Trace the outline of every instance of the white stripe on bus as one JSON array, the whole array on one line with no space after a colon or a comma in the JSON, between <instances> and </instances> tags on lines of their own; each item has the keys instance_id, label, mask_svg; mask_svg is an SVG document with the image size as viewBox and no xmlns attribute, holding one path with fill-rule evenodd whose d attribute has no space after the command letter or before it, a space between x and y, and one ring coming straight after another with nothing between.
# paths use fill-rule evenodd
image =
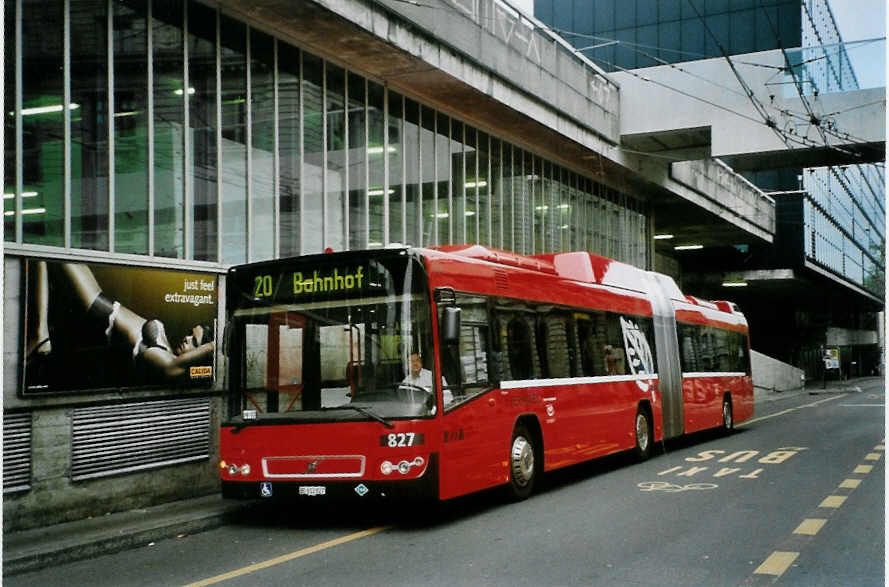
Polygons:
<instances>
[{"instance_id":1,"label":"white stripe on bus","mask_svg":"<svg viewBox=\"0 0 889 587\"><path fill-rule=\"evenodd\" d=\"M744 372L689 372L681 374L683 378L705 378L728 377L743 377L749 375Z\"/></svg>"},{"instance_id":2,"label":"white stripe on bus","mask_svg":"<svg viewBox=\"0 0 889 587\"><path fill-rule=\"evenodd\" d=\"M518 389L532 387L544 387L569 386L587 384L612 383L617 382L636 381L640 380L644 381L657 380L658 375L641 374L636 375L621 375L546 379L519 380L505 381L501 382L500 389Z\"/></svg>"}]
</instances>

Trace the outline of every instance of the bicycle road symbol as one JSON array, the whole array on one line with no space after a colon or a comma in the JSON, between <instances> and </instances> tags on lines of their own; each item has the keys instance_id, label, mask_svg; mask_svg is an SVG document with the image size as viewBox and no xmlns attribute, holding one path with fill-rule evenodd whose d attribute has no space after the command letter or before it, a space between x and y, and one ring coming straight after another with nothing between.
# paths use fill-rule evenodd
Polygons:
<instances>
[{"instance_id":1,"label":"bicycle road symbol","mask_svg":"<svg viewBox=\"0 0 889 587\"><path fill-rule=\"evenodd\" d=\"M702 490L710 490L718 488L718 484L708 483L693 483L685 485L678 485L660 481L652 481L648 482L642 482L637 485L641 491L649 492L660 491L671 493L675 493L687 491Z\"/></svg>"}]
</instances>

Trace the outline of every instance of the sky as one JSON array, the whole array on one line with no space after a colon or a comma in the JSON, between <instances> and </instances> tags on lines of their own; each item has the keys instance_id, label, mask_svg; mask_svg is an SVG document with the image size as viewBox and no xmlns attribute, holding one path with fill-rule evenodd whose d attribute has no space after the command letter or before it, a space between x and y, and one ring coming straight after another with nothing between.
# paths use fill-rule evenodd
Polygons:
<instances>
[{"instance_id":1,"label":"sky","mask_svg":"<svg viewBox=\"0 0 889 587\"><path fill-rule=\"evenodd\" d=\"M845 42L886 36L886 0L830 0L830 5L842 37Z\"/></svg>"}]
</instances>

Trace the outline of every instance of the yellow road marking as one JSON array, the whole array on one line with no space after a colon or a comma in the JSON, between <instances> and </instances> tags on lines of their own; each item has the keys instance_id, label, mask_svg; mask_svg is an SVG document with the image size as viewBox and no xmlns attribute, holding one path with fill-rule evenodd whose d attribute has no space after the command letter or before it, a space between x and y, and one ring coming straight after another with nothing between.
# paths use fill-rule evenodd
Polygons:
<instances>
[{"instance_id":1,"label":"yellow road marking","mask_svg":"<svg viewBox=\"0 0 889 587\"><path fill-rule=\"evenodd\" d=\"M226 573L189 584L185 587L201 587L218 583L233 578L241 576L280 564L327 549L375 534L387 530L391 526L381 526L358 532L309 547L265 561L251 565Z\"/></svg>"},{"instance_id":2,"label":"yellow road marking","mask_svg":"<svg viewBox=\"0 0 889 587\"><path fill-rule=\"evenodd\" d=\"M865 460L869 460L874 461L878 460L882 457L879 453L869 453L865 456Z\"/></svg>"},{"instance_id":3,"label":"yellow road marking","mask_svg":"<svg viewBox=\"0 0 889 587\"><path fill-rule=\"evenodd\" d=\"M845 479L838 487L843 488L855 489L860 485L861 481L860 479Z\"/></svg>"},{"instance_id":4,"label":"yellow road marking","mask_svg":"<svg viewBox=\"0 0 889 587\"><path fill-rule=\"evenodd\" d=\"M754 574L765 574L777 576L781 576L799 556L799 552L794 552L774 551L754 572Z\"/></svg>"},{"instance_id":5,"label":"yellow road marking","mask_svg":"<svg viewBox=\"0 0 889 587\"><path fill-rule=\"evenodd\" d=\"M806 519L794 530L793 534L816 535L826 523L827 519Z\"/></svg>"},{"instance_id":6,"label":"yellow road marking","mask_svg":"<svg viewBox=\"0 0 889 587\"><path fill-rule=\"evenodd\" d=\"M845 501L847 499L846 496L840 496L832 495L824 499L819 506L823 508L839 508Z\"/></svg>"},{"instance_id":7,"label":"yellow road marking","mask_svg":"<svg viewBox=\"0 0 889 587\"><path fill-rule=\"evenodd\" d=\"M866 474L871 472L874 466L870 465L860 465L855 468L853 472L857 474Z\"/></svg>"},{"instance_id":8,"label":"yellow road marking","mask_svg":"<svg viewBox=\"0 0 889 587\"><path fill-rule=\"evenodd\" d=\"M791 413L798 410L811 407L815 407L823 403L836 400L846 396L847 394L843 394L830 397L810 403L787 409L776 413L745 421L735 426L740 427Z\"/></svg>"}]
</instances>

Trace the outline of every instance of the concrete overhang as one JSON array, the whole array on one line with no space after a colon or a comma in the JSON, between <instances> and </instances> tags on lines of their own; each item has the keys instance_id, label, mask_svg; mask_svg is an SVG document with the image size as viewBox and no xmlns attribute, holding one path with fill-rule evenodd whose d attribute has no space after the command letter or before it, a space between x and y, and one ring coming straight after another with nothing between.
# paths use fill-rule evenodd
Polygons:
<instances>
[{"instance_id":1,"label":"concrete overhang","mask_svg":"<svg viewBox=\"0 0 889 587\"><path fill-rule=\"evenodd\" d=\"M612 74L621 85L621 143L629 148L654 154L684 157L687 150L690 159L703 152L713 157L731 159L733 168L740 171L877 162L885 160L885 128L886 104L885 87L825 93L800 98L780 74L785 63L782 51L767 51L732 57L732 63L772 122L771 128L739 82L725 57L683 63L681 69L673 66L660 66ZM710 129L709 143L702 130Z\"/></svg>"},{"instance_id":2,"label":"concrete overhang","mask_svg":"<svg viewBox=\"0 0 889 587\"><path fill-rule=\"evenodd\" d=\"M509 129L515 141L537 145L542 134L550 134L543 142L560 151L559 139L577 142L580 148L601 152L605 145L618 143L619 88L607 75L534 20L491 0L427 0L417 5L389 0L255 0L249 3L220 0L223 11L398 90L405 91L434 106L480 126Z\"/></svg>"},{"instance_id":3,"label":"concrete overhang","mask_svg":"<svg viewBox=\"0 0 889 587\"><path fill-rule=\"evenodd\" d=\"M810 298L817 301L827 297L849 300L848 303L874 311L881 311L884 307L884 301L860 287L806 261L804 267L796 269L788 268L768 269L734 270L702 273L686 276L687 282L690 288L714 299L742 299L753 298L761 300L771 299L776 300L797 299L801 307Z\"/></svg>"},{"instance_id":4,"label":"concrete overhang","mask_svg":"<svg viewBox=\"0 0 889 587\"><path fill-rule=\"evenodd\" d=\"M425 0L420 6L393 0L256 0L250 3L220 0L223 12L405 93L573 169L650 203L657 223L661 208L679 211L674 217L702 220L703 232L738 233L738 240L760 239L770 242L774 234L774 215L761 221L743 217L746 207L733 198L743 191L742 200L760 199L756 189L728 176L706 161L692 163L696 174L709 181L682 182L667 160L649 156L621 143L619 116L623 93L617 83L534 20L503 9L504 4L491 0ZM697 149L709 131L703 126L674 134L673 141Z\"/></svg>"}]
</instances>

